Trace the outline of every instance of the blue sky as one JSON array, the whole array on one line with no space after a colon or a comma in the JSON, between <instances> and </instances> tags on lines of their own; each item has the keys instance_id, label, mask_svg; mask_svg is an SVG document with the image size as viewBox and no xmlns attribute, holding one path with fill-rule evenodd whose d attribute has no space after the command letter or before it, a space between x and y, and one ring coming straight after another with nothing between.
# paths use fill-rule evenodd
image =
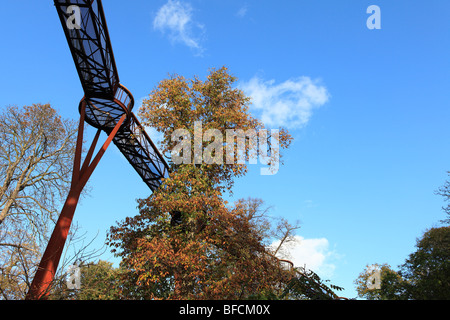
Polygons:
<instances>
[{"instance_id":1,"label":"blue sky","mask_svg":"<svg viewBox=\"0 0 450 320\"><path fill-rule=\"evenodd\" d=\"M238 85L256 98L251 111L275 127L281 124L289 127L295 141L284 157L284 164L275 176L259 175L259 166L251 165L249 174L235 183L234 198L259 197L272 207L271 215L302 221L298 235L301 242L292 252L294 262L306 263L334 284L344 287L343 296L356 297L353 281L368 263L388 263L396 269L414 249L416 238L444 217L442 199L433 192L445 182L450 165L449 100L450 52L450 2L442 0L420 1L348 1L240 1L168 0L127 2L111 0L103 3L121 83L129 88L138 102L149 94L158 82L173 73L204 78L210 68L226 65L238 79ZM0 15L4 31L0 55L0 107L50 102L64 117L78 119L77 105L83 93L53 2L25 0L4 2ZM135 199L148 196L150 191L113 145L107 152L90 180L91 194L80 203L75 218L89 238L99 234L95 244L100 246L109 227L117 221L137 213ZM369 30L366 25L368 6L374 4L381 8L381 30ZM103 258L113 260L108 252Z\"/></svg>"}]
</instances>

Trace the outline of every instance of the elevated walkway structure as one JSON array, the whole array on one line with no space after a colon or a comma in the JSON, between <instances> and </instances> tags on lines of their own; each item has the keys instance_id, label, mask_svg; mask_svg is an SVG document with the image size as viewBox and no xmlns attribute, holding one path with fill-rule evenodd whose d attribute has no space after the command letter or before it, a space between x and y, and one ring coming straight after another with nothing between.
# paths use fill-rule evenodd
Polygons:
<instances>
[{"instance_id":1,"label":"elevated walkway structure","mask_svg":"<svg viewBox=\"0 0 450 320\"><path fill-rule=\"evenodd\" d=\"M27 295L26 299L37 299L46 298L52 281L56 272L77 204L81 193L88 180L110 143L113 142L140 176L153 193L161 184L163 179L169 176L169 168L166 162L132 111L134 104L134 99L129 90L120 83L101 0L54 0L55 5L80 79L84 95L79 104L80 117L71 188ZM84 122L96 128L97 132L82 164L81 157L83 140ZM101 131L105 132L109 136L94 158L92 159Z\"/></svg>"},{"instance_id":2,"label":"elevated walkway structure","mask_svg":"<svg viewBox=\"0 0 450 320\"><path fill-rule=\"evenodd\" d=\"M53 281L81 192L109 145L113 142L140 176L153 193L169 175L169 167L132 111L134 99L129 90L120 83L101 0L54 0L55 5L85 94L79 104L80 117L71 188L27 295L26 299L45 299L49 292L50 285ZM98 130L82 164L81 159L83 139L84 121ZM293 278L306 276L293 268L293 263L287 260L279 260L280 265L290 272ZM94 151L102 130L109 136L94 158ZM174 223L181 223L180 212L175 211L172 218ZM319 287L318 292L327 288Z\"/></svg>"}]
</instances>

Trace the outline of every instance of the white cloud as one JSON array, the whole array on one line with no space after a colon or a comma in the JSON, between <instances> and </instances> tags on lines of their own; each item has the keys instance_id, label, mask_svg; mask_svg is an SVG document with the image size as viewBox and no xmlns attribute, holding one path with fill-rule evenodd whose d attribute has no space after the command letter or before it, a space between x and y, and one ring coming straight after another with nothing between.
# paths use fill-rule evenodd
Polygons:
<instances>
[{"instance_id":1,"label":"white cloud","mask_svg":"<svg viewBox=\"0 0 450 320\"><path fill-rule=\"evenodd\" d=\"M300 128L307 124L312 115L313 109L320 107L329 100L329 93L325 87L305 76L291 79L275 85L275 80L265 81L255 75L250 81L241 83L240 86L245 93L252 98L252 108L257 111L261 112L261 119L267 126L284 126L290 128Z\"/></svg>"},{"instance_id":2,"label":"white cloud","mask_svg":"<svg viewBox=\"0 0 450 320\"><path fill-rule=\"evenodd\" d=\"M295 236L295 241L288 243L282 253L276 255L279 257L287 259L293 262L295 267L305 267L313 271L323 278L330 279L333 275L336 267L334 263L331 262L340 256L335 251L330 249L329 241L325 238L316 238L306 239L300 236ZM275 241L269 246L273 249L279 245L280 241Z\"/></svg>"},{"instance_id":3,"label":"white cloud","mask_svg":"<svg viewBox=\"0 0 450 320\"><path fill-rule=\"evenodd\" d=\"M159 9L153 21L153 26L155 30L158 30L163 33L168 33L169 37L172 42L179 42L184 44L195 51L200 56L204 50L200 43L200 37L195 35L194 33L203 32L204 26L192 20L192 6L188 3L183 3L177 0L170 0Z\"/></svg>"},{"instance_id":4,"label":"white cloud","mask_svg":"<svg viewBox=\"0 0 450 320\"><path fill-rule=\"evenodd\" d=\"M239 18L242 18L247 14L248 10L248 5L246 4L238 10L236 14Z\"/></svg>"}]
</instances>

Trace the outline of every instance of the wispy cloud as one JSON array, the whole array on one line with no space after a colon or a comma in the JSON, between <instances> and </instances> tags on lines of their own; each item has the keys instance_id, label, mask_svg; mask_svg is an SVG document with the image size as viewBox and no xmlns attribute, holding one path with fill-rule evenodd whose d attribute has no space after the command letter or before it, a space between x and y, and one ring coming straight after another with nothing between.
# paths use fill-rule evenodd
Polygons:
<instances>
[{"instance_id":1,"label":"wispy cloud","mask_svg":"<svg viewBox=\"0 0 450 320\"><path fill-rule=\"evenodd\" d=\"M312 200L306 200L303 202L304 206L304 207L309 208L313 208L319 206Z\"/></svg>"},{"instance_id":2,"label":"wispy cloud","mask_svg":"<svg viewBox=\"0 0 450 320\"><path fill-rule=\"evenodd\" d=\"M248 11L248 5L246 4L240 8L236 13L236 16L240 17L238 18L244 18Z\"/></svg>"},{"instance_id":3,"label":"wispy cloud","mask_svg":"<svg viewBox=\"0 0 450 320\"><path fill-rule=\"evenodd\" d=\"M201 55L203 53L204 49L201 44L201 35L204 31L204 26L201 24L194 21L192 15L193 8L189 3L176 0L170 0L159 9L153 21L153 25L154 29L168 35L170 40L174 43L179 42L191 48L197 55Z\"/></svg>"},{"instance_id":4,"label":"wispy cloud","mask_svg":"<svg viewBox=\"0 0 450 320\"><path fill-rule=\"evenodd\" d=\"M300 128L307 124L311 117L314 109L320 107L328 101L330 96L326 88L310 78L305 76L292 79L276 84L274 80L265 81L259 77L256 76L247 82L242 82L240 86L248 96L252 97L252 108L256 111L261 113L261 119L267 126L284 126L290 128Z\"/></svg>"}]
</instances>

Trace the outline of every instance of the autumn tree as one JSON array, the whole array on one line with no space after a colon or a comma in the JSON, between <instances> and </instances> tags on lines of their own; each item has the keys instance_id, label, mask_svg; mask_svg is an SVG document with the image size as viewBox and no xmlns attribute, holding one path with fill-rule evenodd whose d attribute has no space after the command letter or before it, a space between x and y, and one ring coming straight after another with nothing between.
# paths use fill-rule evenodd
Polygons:
<instances>
[{"instance_id":1,"label":"autumn tree","mask_svg":"<svg viewBox=\"0 0 450 320\"><path fill-rule=\"evenodd\" d=\"M124 282L128 283L128 297L176 299L180 298L231 299L241 299L257 293L263 294L276 288L283 276L277 259L268 253L264 241L264 222L256 217L262 203L240 200L230 205L223 199L225 192L232 190L234 179L247 173L247 163L252 158L252 141L248 141L244 150L238 155L239 139L226 140L227 130L257 131L264 129L264 125L249 113L250 99L240 90L232 86L237 79L230 75L226 68L212 69L205 82L197 78L189 80L176 75L160 82L143 103L140 113L143 123L154 128L163 135L161 147L164 154L171 154L181 140L194 141L180 151L190 155L189 161L179 164L171 163L171 174L151 197L139 201L139 214L120 223L111 229L108 239L116 254L122 258L122 265L127 272L124 277ZM292 137L282 128L276 136L267 135L269 163L277 160L281 153L272 146L278 145L281 149L289 147ZM198 122L202 127L202 132L213 130L214 134L195 140ZM217 142L216 146L223 146L226 152L219 153L220 148L208 149L212 142ZM235 161L227 161L227 152L233 152ZM177 129L183 129L184 135L174 137ZM215 159L211 162L203 161L205 155ZM238 162L240 155L246 162Z\"/></svg>"},{"instance_id":2,"label":"autumn tree","mask_svg":"<svg viewBox=\"0 0 450 320\"><path fill-rule=\"evenodd\" d=\"M261 228L257 220L251 219L242 206L242 200L230 207L216 208L201 231L195 226L171 226L169 216L159 216L156 222L152 216L155 212L145 203L139 215L128 222L126 226L122 225L123 231L118 235L128 243L130 252L121 252L122 264L129 271L128 278L134 279L127 296L137 296L146 298L189 299L242 299L251 296L269 294L287 275L280 267L277 259L268 254L257 230ZM134 223L147 225L146 230L126 228ZM144 231L145 236L137 235Z\"/></svg>"},{"instance_id":3,"label":"autumn tree","mask_svg":"<svg viewBox=\"0 0 450 320\"><path fill-rule=\"evenodd\" d=\"M48 104L36 104L29 106L20 107L11 106L3 109L0 115L0 268L0 293L2 299L16 299L23 298L32 279L33 269L37 264L45 247L47 240L57 218L61 204L64 200L70 187L70 178L72 167L72 162L75 146L77 125L72 121L64 119Z\"/></svg>"},{"instance_id":4,"label":"autumn tree","mask_svg":"<svg viewBox=\"0 0 450 320\"><path fill-rule=\"evenodd\" d=\"M69 186L73 154L75 147L76 124L72 121L62 119L50 105L42 105L38 104L21 108L15 107L7 107L0 116L0 153L1 157L0 170L2 185L0 191L0 225L9 217L15 217L19 215L51 217L60 208L54 205L65 197Z\"/></svg>"}]
</instances>

